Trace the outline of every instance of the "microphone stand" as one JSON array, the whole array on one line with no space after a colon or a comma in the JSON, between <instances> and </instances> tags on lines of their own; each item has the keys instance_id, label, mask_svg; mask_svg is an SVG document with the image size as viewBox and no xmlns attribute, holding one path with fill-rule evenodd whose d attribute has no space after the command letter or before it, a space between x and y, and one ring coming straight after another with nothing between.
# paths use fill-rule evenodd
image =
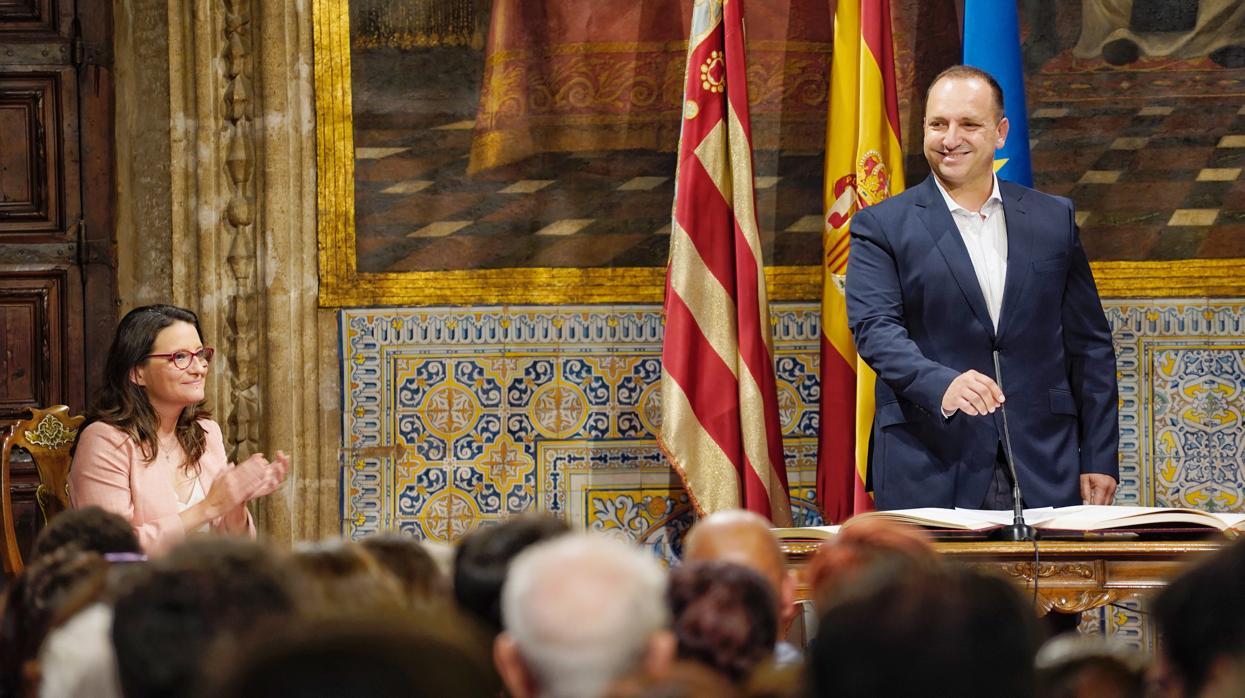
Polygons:
<instances>
[{"instance_id":1,"label":"microphone stand","mask_svg":"<svg viewBox=\"0 0 1245 698\"><path fill-rule=\"evenodd\" d=\"M1012 525L1004 526L993 533L991 539L1013 542L1026 541L1034 541L1038 539L1038 531L1024 521L1022 495L1013 457L1005 405L1000 404L999 408L1002 413L1003 429L1003 440L1005 456L1012 481L1012 488L1014 519ZM1000 389L1004 389L998 350L992 351L996 382Z\"/></svg>"}]
</instances>

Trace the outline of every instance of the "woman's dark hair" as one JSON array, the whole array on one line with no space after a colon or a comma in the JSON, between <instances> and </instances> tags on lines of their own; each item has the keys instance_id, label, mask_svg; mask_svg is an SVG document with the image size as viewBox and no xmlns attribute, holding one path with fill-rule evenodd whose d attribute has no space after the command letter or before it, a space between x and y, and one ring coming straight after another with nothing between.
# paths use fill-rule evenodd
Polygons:
<instances>
[{"instance_id":1,"label":"woman's dark hair","mask_svg":"<svg viewBox=\"0 0 1245 698\"><path fill-rule=\"evenodd\" d=\"M968 567L929 564L917 559L894 558L866 568L862 575L849 579L822 616L804 664L811 698L883 698L933 694L961 698L1030 698L1035 695L1034 661L1041 634L1033 608L1009 581ZM902 670L896 670L896 658L902 658Z\"/></svg>"},{"instance_id":2,"label":"woman's dark hair","mask_svg":"<svg viewBox=\"0 0 1245 698\"><path fill-rule=\"evenodd\" d=\"M1199 695L1213 675L1215 664L1225 659L1239 661L1245 657L1245 594L1241 593L1242 582L1245 578L1245 538L1222 548L1210 557L1184 571L1158 594L1149 606L1162 641L1162 655L1172 676L1180 681L1187 695Z\"/></svg>"},{"instance_id":3,"label":"woman's dark hair","mask_svg":"<svg viewBox=\"0 0 1245 698\"><path fill-rule=\"evenodd\" d=\"M763 660L772 657L776 645L778 628L777 601L768 581L755 571L737 564L721 561L696 561L676 567L670 575L667 597L673 620L672 629L678 642L678 657L698 662L718 672L733 682L743 682Z\"/></svg>"},{"instance_id":4,"label":"woman's dark hair","mask_svg":"<svg viewBox=\"0 0 1245 698\"><path fill-rule=\"evenodd\" d=\"M202 333L197 315L189 310L170 305L158 304L135 308L125 315L118 325L106 361L104 383L89 414L87 422L101 421L121 430L137 442L150 462L158 455L158 418L144 389L131 379L133 369L148 360L158 334L164 329L179 321L191 324L202 338ZM183 409L176 426L176 436L188 458L182 467L189 472L198 472L200 459L205 451L205 431L197 421L211 415L202 402Z\"/></svg>"},{"instance_id":5,"label":"woman's dark hair","mask_svg":"<svg viewBox=\"0 0 1245 698\"><path fill-rule=\"evenodd\" d=\"M114 606L114 620L110 634L123 695L132 698L162 698L199 695L198 688L205 683L206 661L217 648L246 644L254 638L269 636L296 616L295 590L287 580L287 573L272 551L254 540L221 536L208 536L182 544L163 557L139 567L121 584Z\"/></svg>"},{"instance_id":6,"label":"woman's dark hair","mask_svg":"<svg viewBox=\"0 0 1245 698\"><path fill-rule=\"evenodd\" d=\"M217 652L208 660L211 664L201 685L208 688L199 695L223 698L256 698L272 696L311 698L346 695L362 695L377 698L439 698L446 695L464 698L495 698L502 695L502 685L482 640L471 633L471 626L455 614L443 611L425 614L399 614L383 618L369 616L329 619L301 619Z\"/></svg>"},{"instance_id":7,"label":"woman's dark hair","mask_svg":"<svg viewBox=\"0 0 1245 698\"><path fill-rule=\"evenodd\" d=\"M566 522L550 514L530 513L505 520L495 525L485 525L470 532L459 541L454 562L452 590L460 609L479 622L495 635L502 631L501 594L511 561L530 546L569 533L571 529Z\"/></svg>"}]
</instances>

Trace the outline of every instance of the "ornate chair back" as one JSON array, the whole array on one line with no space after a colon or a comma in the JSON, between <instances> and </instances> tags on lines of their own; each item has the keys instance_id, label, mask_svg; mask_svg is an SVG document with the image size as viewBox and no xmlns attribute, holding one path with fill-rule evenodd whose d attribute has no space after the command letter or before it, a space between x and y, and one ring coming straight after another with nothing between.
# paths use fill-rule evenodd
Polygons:
<instances>
[{"instance_id":1,"label":"ornate chair back","mask_svg":"<svg viewBox=\"0 0 1245 698\"><path fill-rule=\"evenodd\" d=\"M68 406L58 405L45 409L31 408L32 418L12 424L5 435L0 453L0 518L2 525L3 540L0 549L4 573L11 576L19 574L24 566L18 541L12 498L12 482L11 461L13 447L18 447L28 452L36 467L38 480L35 496L45 526L49 519L69 507L68 475L71 462L71 450L76 440L84 416L70 416Z\"/></svg>"}]
</instances>

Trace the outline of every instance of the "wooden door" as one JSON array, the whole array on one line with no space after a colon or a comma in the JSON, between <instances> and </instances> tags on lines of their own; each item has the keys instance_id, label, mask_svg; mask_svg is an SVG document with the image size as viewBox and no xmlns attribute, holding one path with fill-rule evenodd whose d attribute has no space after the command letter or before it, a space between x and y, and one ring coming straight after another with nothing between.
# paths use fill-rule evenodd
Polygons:
<instances>
[{"instance_id":1,"label":"wooden door","mask_svg":"<svg viewBox=\"0 0 1245 698\"><path fill-rule=\"evenodd\" d=\"M102 372L102 353L106 351L116 316L115 269L113 258L113 88L111 68L111 3L94 0L0 0L0 429L25 413L26 407L68 404L72 414L82 414ZM33 468L20 468L14 478L15 509L24 538L36 529Z\"/></svg>"}]
</instances>

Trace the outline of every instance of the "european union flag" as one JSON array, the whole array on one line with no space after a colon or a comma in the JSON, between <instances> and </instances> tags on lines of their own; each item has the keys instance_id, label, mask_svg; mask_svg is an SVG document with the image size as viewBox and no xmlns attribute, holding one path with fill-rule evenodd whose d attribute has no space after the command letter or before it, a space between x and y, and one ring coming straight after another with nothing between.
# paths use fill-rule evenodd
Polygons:
<instances>
[{"instance_id":1,"label":"european union flag","mask_svg":"<svg viewBox=\"0 0 1245 698\"><path fill-rule=\"evenodd\" d=\"M964 12L963 63L979 68L991 74L1001 86L1004 94L1005 114L1010 124L1010 130L1004 147L996 153L995 168L999 178L1032 187L1032 168L1030 158L1026 103L1017 6L1013 0L966 0Z\"/></svg>"}]
</instances>

